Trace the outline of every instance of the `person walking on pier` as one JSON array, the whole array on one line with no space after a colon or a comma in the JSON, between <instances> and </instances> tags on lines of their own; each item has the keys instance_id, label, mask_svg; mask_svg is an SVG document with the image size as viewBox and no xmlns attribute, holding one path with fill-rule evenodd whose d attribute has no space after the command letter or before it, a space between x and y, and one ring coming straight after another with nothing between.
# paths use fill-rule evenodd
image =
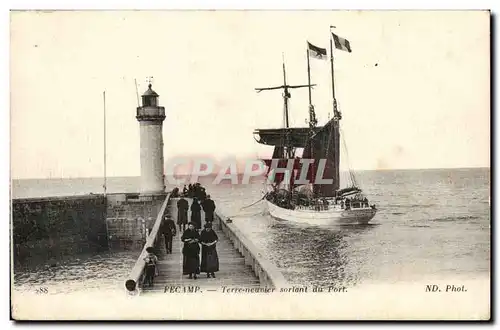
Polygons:
<instances>
[{"instance_id":1,"label":"person walking on pier","mask_svg":"<svg viewBox=\"0 0 500 330\"><path fill-rule=\"evenodd\" d=\"M218 236L212 228L212 222L205 223L205 229L201 233L200 238L201 246L202 244L201 272L207 272L207 279L211 276L215 279L215 272L219 271L219 261L217 252L216 248L216 244L218 240Z\"/></svg>"},{"instance_id":2,"label":"person walking on pier","mask_svg":"<svg viewBox=\"0 0 500 330\"><path fill-rule=\"evenodd\" d=\"M201 187L200 194L200 200L204 201L207 197L206 189L203 187Z\"/></svg>"},{"instance_id":3,"label":"person walking on pier","mask_svg":"<svg viewBox=\"0 0 500 330\"><path fill-rule=\"evenodd\" d=\"M167 254L172 254L172 242L173 238L176 234L176 226L174 222L171 218L165 217L161 227L161 233L164 237L166 250Z\"/></svg>"},{"instance_id":4,"label":"person walking on pier","mask_svg":"<svg viewBox=\"0 0 500 330\"><path fill-rule=\"evenodd\" d=\"M216 208L214 201L210 198L210 195L207 195L207 196L203 203L202 202L204 213L205 211L205 220L208 224L209 221L210 223L213 222L214 216L214 212Z\"/></svg>"},{"instance_id":5,"label":"person walking on pier","mask_svg":"<svg viewBox=\"0 0 500 330\"><path fill-rule=\"evenodd\" d=\"M178 213L177 223L179 227L179 232L183 232L186 230L186 226L188 222L188 214L189 204L187 200L182 197L181 197L177 203Z\"/></svg>"},{"instance_id":6,"label":"person walking on pier","mask_svg":"<svg viewBox=\"0 0 500 330\"><path fill-rule=\"evenodd\" d=\"M201 184L197 182L193 186L193 197L196 197L199 201L201 198L201 194L200 196L201 188Z\"/></svg>"},{"instance_id":7,"label":"person walking on pier","mask_svg":"<svg viewBox=\"0 0 500 330\"><path fill-rule=\"evenodd\" d=\"M189 275L190 280L192 278L197 279L197 276L200 272L200 256L199 258L200 248L199 244L200 236L198 232L194 227L194 223L190 222L187 229L184 232L181 239L184 244L182 252L183 254L183 275Z\"/></svg>"},{"instance_id":8,"label":"person walking on pier","mask_svg":"<svg viewBox=\"0 0 500 330\"><path fill-rule=\"evenodd\" d=\"M196 230L200 230L201 228L201 207L196 197L194 197L193 200L191 207L191 222L193 223Z\"/></svg>"},{"instance_id":9,"label":"person walking on pier","mask_svg":"<svg viewBox=\"0 0 500 330\"><path fill-rule=\"evenodd\" d=\"M158 259L156 255L154 253L154 249L151 247L147 247L149 248L146 248L147 255L144 259L145 265L145 271L144 284L149 286L152 287L154 282L154 277L158 275L158 271L157 266Z\"/></svg>"}]
</instances>

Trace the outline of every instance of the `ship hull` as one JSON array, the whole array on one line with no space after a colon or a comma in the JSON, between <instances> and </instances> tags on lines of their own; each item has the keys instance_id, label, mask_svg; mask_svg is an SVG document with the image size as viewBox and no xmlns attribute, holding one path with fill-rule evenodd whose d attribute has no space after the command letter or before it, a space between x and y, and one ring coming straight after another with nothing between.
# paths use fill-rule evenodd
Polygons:
<instances>
[{"instance_id":1,"label":"ship hull","mask_svg":"<svg viewBox=\"0 0 500 330\"><path fill-rule=\"evenodd\" d=\"M275 218L288 221L312 225L355 225L368 224L370 220L376 215L376 209L369 208L362 208L347 210L338 208L334 208L326 210L297 209L293 210L282 208L266 200L267 206L270 214Z\"/></svg>"}]
</instances>

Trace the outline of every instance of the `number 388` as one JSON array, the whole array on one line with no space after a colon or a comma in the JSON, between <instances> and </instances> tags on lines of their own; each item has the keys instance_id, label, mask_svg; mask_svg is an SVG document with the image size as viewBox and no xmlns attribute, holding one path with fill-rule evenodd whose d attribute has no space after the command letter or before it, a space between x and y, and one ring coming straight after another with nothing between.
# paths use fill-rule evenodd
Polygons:
<instances>
[{"instance_id":1,"label":"number 388","mask_svg":"<svg viewBox=\"0 0 500 330\"><path fill-rule=\"evenodd\" d=\"M37 288L35 292L38 294L47 294L48 292L48 288L46 287L41 287Z\"/></svg>"}]
</instances>

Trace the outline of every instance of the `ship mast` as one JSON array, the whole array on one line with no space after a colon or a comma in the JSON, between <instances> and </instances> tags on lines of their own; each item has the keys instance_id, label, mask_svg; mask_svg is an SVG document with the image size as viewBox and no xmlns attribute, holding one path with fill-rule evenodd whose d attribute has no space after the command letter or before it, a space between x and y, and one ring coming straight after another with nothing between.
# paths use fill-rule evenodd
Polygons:
<instances>
[{"instance_id":1,"label":"ship mast","mask_svg":"<svg viewBox=\"0 0 500 330\"><path fill-rule=\"evenodd\" d=\"M288 91L288 86L286 82L286 70L284 60L283 58L282 68L283 66L283 80L284 92L283 96L284 100L284 115L285 127L289 129L289 121L288 104L288 100L291 96L289 92Z\"/></svg>"},{"instance_id":2,"label":"ship mast","mask_svg":"<svg viewBox=\"0 0 500 330\"><path fill-rule=\"evenodd\" d=\"M286 79L286 73L285 62L283 58L283 65L282 63L283 73L283 85L279 86L262 88L254 88L258 93L264 90L270 90L283 89L284 111L284 120L285 128L289 128L289 119L288 104L288 100L291 96L289 89L309 87L315 86L310 84L304 85L288 85ZM288 130L284 137L285 141L284 146L285 144L285 149L280 157L289 159L294 157L294 148L290 144L290 138Z\"/></svg>"},{"instance_id":3,"label":"ship mast","mask_svg":"<svg viewBox=\"0 0 500 330\"><path fill-rule=\"evenodd\" d=\"M312 96L311 85L310 68L309 51L307 48L306 51L307 64L308 78L308 82L309 86L308 90L309 100L309 125L311 129L311 130L315 127L316 127L317 122L315 114L314 107L312 104Z\"/></svg>"},{"instance_id":4,"label":"ship mast","mask_svg":"<svg viewBox=\"0 0 500 330\"><path fill-rule=\"evenodd\" d=\"M314 107L312 103L312 92L311 88L310 63L309 47L307 47L306 50L307 65L309 90L309 129L310 127L309 135L309 139L308 143L311 143L310 149L311 153L310 158L314 160L314 149L312 145L312 137L314 136L316 124L317 124L317 119L316 119ZM314 162L309 166L311 166L310 170L312 174L310 178L315 178L316 169ZM312 189L313 194L315 194L315 188Z\"/></svg>"},{"instance_id":5,"label":"ship mast","mask_svg":"<svg viewBox=\"0 0 500 330\"><path fill-rule=\"evenodd\" d=\"M333 128L334 132L333 133L335 138L334 143L334 159L335 173L334 184L337 191L340 187L340 175L339 171L340 161L340 140L340 121L342 117L340 112L338 111L336 98L335 93L334 67L333 46L333 39L332 28L335 28L335 26L330 26L329 34L330 42L330 52L331 74L332 97L333 113L333 119L334 123Z\"/></svg>"}]
</instances>

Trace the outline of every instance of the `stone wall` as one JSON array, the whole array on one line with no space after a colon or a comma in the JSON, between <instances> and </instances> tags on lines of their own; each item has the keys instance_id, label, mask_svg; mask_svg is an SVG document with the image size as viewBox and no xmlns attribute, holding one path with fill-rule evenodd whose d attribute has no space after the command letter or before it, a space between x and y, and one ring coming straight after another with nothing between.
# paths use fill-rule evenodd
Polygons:
<instances>
[{"instance_id":1,"label":"stone wall","mask_svg":"<svg viewBox=\"0 0 500 330\"><path fill-rule=\"evenodd\" d=\"M108 195L107 202L107 217L106 221L109 245L112 250L140 250L145 243L147 235L152 228L160 210L163 202L166 198L166 194L160 194L156 196L141 197L137 194L114 194Z\"/></svg>"},{"instance_id":2,"label":"stone wall","mask_svg":"<svg viewBox=\"0 0 500 330\"><path fill-rule=\"evenodd\" d=\"M103 195L86 195L82 196L38 198L20 199L12 200L12 220L13 254L15 267L42 262L55 262L66 257L74 256L79 253L94 252L108 249L108 243L106 225L106 201Z\"/></svg>"}]
</instances>

